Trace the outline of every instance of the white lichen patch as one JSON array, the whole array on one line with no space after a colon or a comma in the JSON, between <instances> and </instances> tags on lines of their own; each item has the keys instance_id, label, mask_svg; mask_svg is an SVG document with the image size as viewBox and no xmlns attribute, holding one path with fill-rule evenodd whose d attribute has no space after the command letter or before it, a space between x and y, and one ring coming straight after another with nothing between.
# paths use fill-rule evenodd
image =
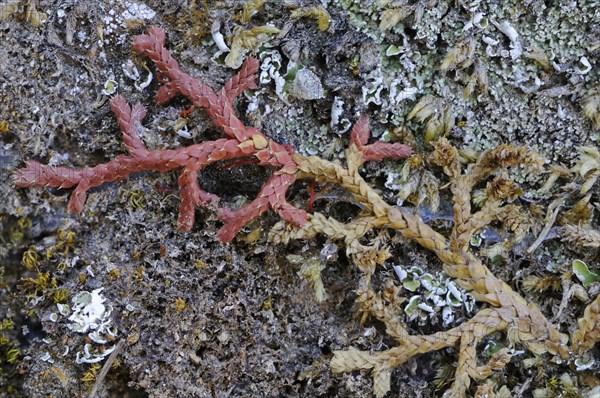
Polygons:
<instances>
[{"instance_id":1,"label":"white lichen patch","mask_svg":"<svg viewBox=\"0 0 600 398\"><path fill-rule=\"evenodd\" d=\"M261 62L259 80L260 84L270 84L272 81L275 85L275 91L278 97L285 100L284 88L286 81L284 77L285 73L282 74L280 69L282 65L282 57L278 50L268 50L260 53L260 58Z\"/></svg>"},{"instance_id":2,"label":"white lichen patch","mask_svg":"<svg viewBox=\"0 0 600 398\"><path fill-rule=\"evenodd\" d=\"M47 350L40 358L41 360L49 363L52 364L55 362L51 355Z\"/></svg>"},{"instance_id":3,"label":"white lichen patch","mask_svg":"<svg viewBox=\"0 0 600 398\"><path fill-rule=\"evenodd\" d=\"M66 326L75 332L84 333L88 333L88 338L93 342L101 346L96 346L90 343L85 344L83 350L76 353L76 363L95 363L101 361L114 350L115 345L108 348L104 346L116 336L116 329L110 326L113 307L105 304L106 299L101 293L103 289L101 288L91 292L83 291L76 295L72 300L72 314L67 318L70 323ZM66 305L62 305L58 307L60 313L66 316L71 309Z\"/></svg>"},{"instance_id":4,"label":"white lichen patch","mask_svg":"<svg viewBox=\"0 0 600 398\"><path fill-rule=\"evenodd\" d=\"M102 31L103 41L99 44L110 44L113 39L118 44L125 44L128 39L126 32L127 24L133 21L138 21L151 20L156 16L156 12L145 4L132 1L122 0L109 0L109 10L102 18L104 25Z\"/></svg>"},{"instance_id":5,"label":"white lichen patch","mask_svg":"<svg viewBox=\"0 0 600 398\"><path fill-rule=\"evenodd\" d=\"M388 63L389 68L383 68L381 65L364 76L366 83L362 88L362 101L365 106L374 105L380 108L378 112L378 119L382 122L389 122L397 126L404 124L404 119L402 115L409 109L416 96L423 91L422 87L423 83L420 78L409 73L413 70L415 66L413 61L421 55L403 47L400 53L383 62ZM388 69L395 71L388 74ZM378 136L375 132L374 136Z\"/></svg>"},{"instance_id":6,"label":"white lichen patch","mask_svg":"<svg viewBox=\"0 0 600 398\"><path fill-rule=\"evenodd\" d=\"M405 289L414 294L408 299L408 302L404 309L407 318L411 321L415 320L422 324L435 319L439 319L441 313L441 320L444 326L452 325L456 318L456 310L460 308L464 308L468 314L473 311L475 302L474 298L456 285L446 274L439 272L434 275L425 272L420 268L416 266L405 268L400 265L393 266L395 272Z\"/></svg>"},{"instance_id":7,"label":"white lichen patch","mask_svg":"<svg viewBox=\"0 0 600 398\"><path fill-rule=\"evenodd\" d=\"M141 91L147 87L152 82L153 76L149 70L147 76L143 81L141 81L142 77L140 73L135 65L132 60L128 59L126 63L121 64L122 70L125 76L134 81L134 85L137 90Z\"/></svg>"},{"instance_id":8,"label":"white lichen patch","mask_svg":"<svg viewBox=\"0 0 600 398\"><path fill-rule=\"evenodd\" d=\"M575 69L575 73L577 74L584 75L590 72L592 68L592 66L587 57L583 56L580 59L578 64Z\"/></svg>"},{"instance_id":9,"label":"white lichen patch","mask_svg":"<svg viewBox=\"0 0 600 398\"><path fill-rule=\"evenodd\" d=\"M118 85L116 81L112 79L108 79L104 84L104 88L102 91L103 94L109 96L113 94L117 91Z\"/></svg>"},{"instance_id":10,"label":"white lichen patch","mask_svg":"<svg viewBox=\"0 0 600 398\"><path fill-rule=\"evenodd\" d=\"M115 345L107 348L99 347L92 346L91 344L85 344L84 347L83 352L77 352L76 357L76 363L96 363L102 361L106 357L112 353L116 347Z\"/></svg>"},{"instance_id":11,"label":"white lichen patch","mask_svg":"<svg viewBox=\"0 0 600 398\"><path fill-rule=\"evenodd\" d=\"M70 308L67 304L57 303L57 307L60 314L64 316L67 316L70 312Z\"/></svg>"},{"instance_id":12,"label":"white lichen patch","mask_svg":"<svg viewBox=\"0 0 600 398\"><path fill-rule=\"evenodd\" d=\"M590 369L595 363L595 360L592 358L585 359L579 358L574 361L574 363L577 371L581 372L582 371Z\"/></svg>"},{"instance_id":13,"label":"white lichen patch","mask_svg":"<svg viewBox=\"0 0 600 398\"><path fill-rule=\"evenodd\" d=\"M386 88L384 82L383 75L380 69L378 69L371 72L365 79L367 81L367 85L362 87L362 99L363 103L367 106L371 103L375 105L382 105L381 91Z\"/></svg>"},{"instance_id":14,"label":"white lichen patch","mask_svg":"<svg viewBox=\"0 0 600 398\"><path fill-rule=\"evenodd\" d=\"M215 59L223 53L231 51L225 42L223 34L220 31L221 25L221 21L217 19L213 23L211 29L211 33L213 40L217 46L219 50L214 56Z\"/></svg>"},{"instance_id":15,"label":"white lichen patch","mask_svg":"<svg viewBox=\"0 0 600 398\"><path fill-rule=\"evenodd\" d=\"M103 304L107 299L100 294L103 289L102 288L94 290L90 293L85 291L80 293L72 299L73 307L73 314L67 318L73 323L68 327L72 330L82 333L92 330L104 331L110 322L110 316L112 312L112 306Z\"/></svg>"},{"instance_id":16,"label":"white lichen patch","mask_svg":"<svg viewBox=\"0 0 600 398\"><path fill-rule=\"evenodd\" d=\"M515 60L519 58L523 51L522 46L518 38L519 36L517 31L508 21L504 21L500 23L495 22L497 21L492 20L492 22L500 32L507 36L510 41L510 45L511 49L509 53L512 59Z\"/></svg>"},{"instance_id":17,"label":"white lichen patch","mask_svg":"<svg viewBox=\"0 0 600 398\"><path fill-rule=\"evenodd\" d=\"M398 105L402 102L408 100L414 101L416 99L416 95L421 91L419 89L410 85L405 84L401 79L395 79L390 83L389 98L390 103L394 105Z\"/></svg>"},{"instance_id":18,"label":"white lichen patch","mask_svg":"<svg viewBox=\"0 0 600 398\"><path fill-rule=\"evenodd\" d=\"M126 9L122 15L123 19L128 20L143 19L141 20L151 19L156 16L156 12L143 3L132 2L128 1L122 1L123 5Z\"/></svg>"},{"instance_id":19,"label":"white lichen patch","mask_svg":"<svg viewBox=\"0 0 600 398\"><path fill-rule=\"evenodd\" d=\"M333 131L339 135L341 135L349 130L352 124L349 119L342 117L344 109L344 102L341 98L336 96L332 102L331 113L331 117L330 126Z\"/></svg>"},{"instance_id":20,"label":"white lichen patch","mask_svg":"<svg viewBox=\"0 0 600 398\"><path fill-rule=\"evenodd\" d=\"M49 315L47 319L52 322L63 325L66 323L67 328L78 333L87 333L86 342L81 350L76 352L76 363L96 363L101 361L109 355L115 349L115 345L109 346L108 344L115 339L117 332L116 328L111 325L112 306L106 304L106 299L102 294L103 287L89 292L84 290L71 299L71 305L57 303L58 313L54 312ZM39 357L44 362L54 363L54 357L49 351ZM62 357L66 357L72 348L66 344L62 350ZM47 344L55 344L54 340L46 338L42 341Z\"/></svg>"}]
</instances>

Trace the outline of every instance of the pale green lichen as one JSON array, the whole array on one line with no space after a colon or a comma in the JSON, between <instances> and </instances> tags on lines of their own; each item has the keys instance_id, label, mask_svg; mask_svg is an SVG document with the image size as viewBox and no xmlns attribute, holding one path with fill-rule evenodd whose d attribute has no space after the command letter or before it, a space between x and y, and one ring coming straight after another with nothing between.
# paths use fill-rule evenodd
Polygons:
<instances>
[{"instance_id":1,"label":"pale green lichen","mask_svg":"<svg viewBox=\"0 0 600 398\"><path fill-rule=\"evenodd\" d=\"M572 269L574 273L577 277L582 283L584 287L588 287L592 283L600 281L600 276L596 273L590 270L584 262L577 259L572 262Z\"/></svg>"},{"instance_id":2,"label":"pale green lichen","mask_svg":"<svg viewBox=\"0 0 600 398\"><path fill-rule=\"evenodd\" d=\"M598 47L581 26L593 24L595 3L587 1L577 5L550 5L532 9L519 2L512 1L500 7L483 3L460 4L457 8L445 0L428 4L417 18L413 14L421 2L408 4L391 1L369 1L360 3L345 0L327 2L342 7L355 27L381 45L381 69L363 77L367 82L363 99L365 103L381 107L374 112L379 121L400 125L405 123L405 116L410 110L410 101L394 107L387 98L392 80L400 78L405 87L415 87L420 93L438 96L453 107L458 118L465 121L458 132L466 145L479 152L504 140L511 140L523 131L530 135L534 145L539 142L539 149L551 154L566 153L562 148L572 148L578 140L584 139L585 124L577 110L564 100L565 96L581 90L581 82L597 81L598 71L593 68L593 49ZM556 134L556 145L533 135L541 126L550 130L560 126L561 134ZM582 101L583 112L597 125L593 115L597 114L593 96L587 95ZM453 75L436 76L435 69L443 69L459 66L466 68ZM539 93L534 99L536 112L532 112L532 107L519 100L519 95ZM464 59L453 57L453 50L461 46L456 43L469 43ZM432 51L416 59L403 57L407 53L422 53L423 46ZM561 74L569 84L560 86L554 78ZM482 109L486 109L486 117L479 116ZM407 36L408 27L415 33ZM406 12L393 14L400 8ZM410 75L404 72L408 64ZM399 62L403 68L395 67ZM409 124L412 129L420 128Z\"/></svg>"},{"instance_id":3,"label":"pale green lichen","mask_svg":"<svg viewBox=\"0 0 600 398\"><path fill-rule=\"evenodd\" d=\"M417 266L405 267L398 265L393 265L394 270L403 287L413 294L403 309L409 321L415 320L422 324L430 322L437 323L440 317L444 326L452 325L456 317L456 312L462 307L468 314L474 310L475 301L473 297L458 287L448 276L441 272L434 274L425 272Z\"/></svg>"}]
</instances>

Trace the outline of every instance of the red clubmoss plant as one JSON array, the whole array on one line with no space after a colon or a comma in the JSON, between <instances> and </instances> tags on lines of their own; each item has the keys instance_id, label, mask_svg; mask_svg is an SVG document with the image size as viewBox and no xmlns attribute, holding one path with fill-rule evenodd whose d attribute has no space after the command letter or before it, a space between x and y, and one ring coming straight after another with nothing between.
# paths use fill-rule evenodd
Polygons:
<instances>
[{"instance_id":1,"label":"red clubmoss plant","mask_svg":"<svg viewBox=\"0 0 600 398\"><path fill-rule=\"evenodd\" d=\"M217 92L207 85L182 70L165 47L165 33L161 28L149 28L148 35L138 35L134 40L133 48L136 53L152 60L161 76L162 85L155 97L157 104L162 105L178 95L186 96L195 107L204 109L213 123L227 138L220 139L170 150L148 150L137 134L146 111L140 103L130 107L122 96L117 95L110 102L111 109L118 121L128 155L120 155L107 163L81 169L61 167L51 167L32 160L27 161L25 167L15 171L15 183L17 187L44 187L75 188L70 197L68 209L79 214L82 210L89 189L107 182L123 179L132 173L147 170L164 171L179 170L178 183L181 197L177 227L183 231L189 231L193 227L195 206L219 202L219 197L201 189L197 175L206 166L219 161L232 159L254 157L260 166L272 166L278 169L263 186L257 197L249 204L236 210L218 206L218 216L224 224L216 236L223 242L231 241L241 228L267 210L272 209L284 220L297 226L305 225L307 215L305 211L295 207L286 200L286 192L296 179L298 170L293 151L289 146L280 144L270 139L258 129L244 124L235 114L233 100L245 90L256 88L256 72L260 63L254 58L248 57L237 73ZM351 141L359 148L364 160L380 160L386 158L400 159L410 156L411 150L406 145L378 142L366 146L369 134L367 117L361 117L353 130Z\"/></svg>"}]
</instances>

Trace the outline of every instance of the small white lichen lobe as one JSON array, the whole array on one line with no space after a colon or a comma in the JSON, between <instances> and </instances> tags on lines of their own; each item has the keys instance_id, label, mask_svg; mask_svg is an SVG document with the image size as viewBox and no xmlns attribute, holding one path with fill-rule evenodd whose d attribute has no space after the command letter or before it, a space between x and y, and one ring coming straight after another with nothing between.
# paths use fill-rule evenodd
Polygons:
<instances>
[{"instance_id":1,"label":"small white lichen lobe","mask_svg":"<svg viewBox=\"0 0 600 398\"><path fill-rule=\"evenodd\" d=\"M73 322L69 327L70 329L81 333L85 333L89 330L97 330L102 331L110 322L110 316L112 312L112 306L107 306L103 304L107 299L100 294L103 289L102 287L91 292L82 292L73 298L74 312L68 319Z\"/></svg>"}]
</instances>

